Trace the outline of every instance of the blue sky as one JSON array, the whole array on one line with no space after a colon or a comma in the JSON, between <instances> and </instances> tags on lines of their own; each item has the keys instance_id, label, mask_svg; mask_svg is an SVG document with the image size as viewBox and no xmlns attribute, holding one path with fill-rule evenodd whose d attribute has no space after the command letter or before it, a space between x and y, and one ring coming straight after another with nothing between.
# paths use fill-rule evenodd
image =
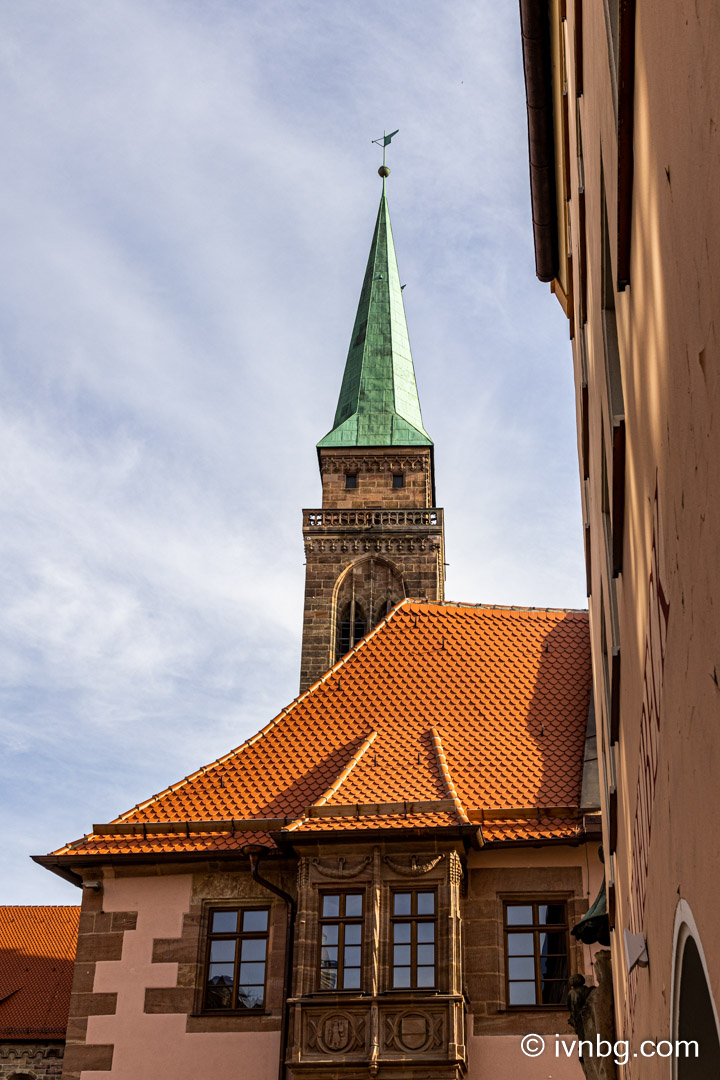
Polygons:
<instances>
[{"instance_id":1,"label":"blue sky","mask_svg":"<svg viewBox=\"0 0 720 1080\"><path fill-rule=\"evenodd\" d=\"M303 582L301 508L319 505L320 489L314 444L331 426L380 193L376 137L395 127L388 194L425 425L435 441L438 500L446 512L449 599L576 608L585 605L570 349L561 308L534 276L518 7L484 0L367 0L361 5L295 0L72 0L4 2L1 51L0 280L0 585L3 597L0 631L5 903L79 902L77 890L28 861L105 821L236 745L276 714L297 693Z\"/></svg>"}]
</instances>

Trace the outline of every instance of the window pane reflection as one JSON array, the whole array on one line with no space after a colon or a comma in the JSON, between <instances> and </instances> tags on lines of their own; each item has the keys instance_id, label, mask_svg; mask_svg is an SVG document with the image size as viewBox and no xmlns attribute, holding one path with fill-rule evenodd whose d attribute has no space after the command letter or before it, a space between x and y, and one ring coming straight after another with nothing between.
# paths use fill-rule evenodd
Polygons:
<instances>
[{"instance_id":1,"label":"window pane reflection","mask_svg":"<svg viewBox=\"0 0 720 1080\"><path fill-rule=\"evenodd\" d=\"M269 922L269 909L212 910L209 919L209 925L204 1007L209 1010L258 1009L263 1007L266 970L267 931Z\"/></svg>"},{"instance_id":2,"label":"window pane reflection","mask_svg":"<svg viewBox=\"0 0 720 1080\"><path fill-rule=\"evenodd\" d=\"M394 893L394 915L407 915L411 914L411 907L412 893Z\"/></svg>"},{"instance_id":3,"label":"window pane reflection","mask_svg":"<svg viewBox=\"0 0 720 1080\"><path fill-rule=\"evenodd\" d=\"M243 912L243 933L265 933L268 928L268 910L251 910Z\"/></svg>"},{"instance_id":4,"label":"window pane reflection","mask_svg":"<svg viewBox=\"0 0 720 1080\"><path fill-rule=\"evenodd\" d=\"M340 913L340 895L335 895L325 894L323 900L322 913L323 917L337 917Z\"/></svg>"},{"instance_id":5,"label":"window pane reflection","mask_svg":"<svg viewBox=\"0 0 720 1080\"><path fill-rule=\"evenodd\" d=\"M508 925L532 925L533 921L533 912L532 905L522 906L524 905L512 905L508 904L507 909L507 921Z\"/></svg>"},{"instance_id":6,"label":"window pane reflection","mask_svg":"<svg viewBox=\"0 0 720 1080\"><path fill-rule=\"evenodd\" d=\"M509 982L509 1003L512 1005L532 1005L536 1004L536 990L534 982Z\"/></svg>"},{"instance_id":7,"label":"window pane reflection","mask_svg":"<svg viewBox=\"0 0 720 1080\"><path fill-rule=\"evenodd\" d=\"M523 903L505 902L505 956L508 1005L522 1007L564 1007L567 996L567 985L569 973L567 925L567 904L533 901Z\"/></svg>"},{"instance_id":8,"label":"window pane reflection","mask_svg":"<svg viewBox=\"0 0 720 1080\"><path fill-rule=\"evenodd\" d=\"M522 955L533 955L534 951L534 937L532 933L510 933L507 935L508 949L509 956Z\"/></svg>"}]
</instances>

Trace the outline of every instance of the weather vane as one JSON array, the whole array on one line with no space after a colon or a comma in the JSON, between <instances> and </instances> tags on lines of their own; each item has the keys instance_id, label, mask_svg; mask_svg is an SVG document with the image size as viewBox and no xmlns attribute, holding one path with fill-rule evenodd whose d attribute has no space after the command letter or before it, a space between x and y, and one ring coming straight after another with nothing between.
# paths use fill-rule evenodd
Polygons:
<instances>
[{"instance_id":1,"label":"weather vane","mask_svg":"<svg viewBox=\"0 0 720 1080\"><path fill-rule=\"evenodd\" d=\"M382 146L383 150L383 160L382 165L378 170L379 175L384 179L390 174L390 170L386 165L386 148L390 143L392 139L399 132L399 128L390 134L384 133L382 138L377 140L372 140L373 144Z\"/></svg>"}]
</instances>

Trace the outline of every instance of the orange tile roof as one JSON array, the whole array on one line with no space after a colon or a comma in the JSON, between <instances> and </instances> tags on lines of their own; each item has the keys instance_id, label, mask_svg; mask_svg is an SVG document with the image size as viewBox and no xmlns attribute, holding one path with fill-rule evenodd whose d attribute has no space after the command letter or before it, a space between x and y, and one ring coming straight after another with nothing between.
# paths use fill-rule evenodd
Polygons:
<instances>
[{"instance_id":1,"label":"orange tile roof","mask_svg":"<svg viewBox=\"0 0 720 1080\"><path fill-rule=\"evenodd\" d=\"M573 839L580 835L582 823L578 818L535 818L526 820L510 819L499 819L483 822L482 829L485 843L510 841L521 842L543 840Z\"/></svg>"},{"instance_id":2,"label":"orange tile roof","mask_svg":"<svg viewBox=\"0 0 720 1080\"><path fill-rule=\"evenodd\" d=\"M331 827L332 817L308 815L314 805L330 815L332 806L442 801L441 821L456 828L480 809L578 807L580 797L585 733L591 683L588 614L584 611L405 601L323 677L259 732L236 749L117 818L106 834L102 829L53 853L58 856L233 849L248 843L273 843L270 833L290 830L288 836ZM530 817L504 827L496 820L483 824L484 838L539 839L576 835L577 823L558 825L559 813L544 822ZM380 808L369 814L339 815L337 828L409 828L407 813L384 812ZM187 834L142 832L143 823L197 822ZM249 835L250 819L284 819L274 825L258 822L259 835ZM421 806L418 820L436 827L439 822ZM136 826L134 836L122 834Z\"/></svg>"},{"instance_id":3,"label":"orange tile roof","mask_svg":"<svg viewBox=\"0 0 720 1080\"><path fill-rule=\"evenodd\" d=\"M303 819L296 830L300 832L347 830L357 830L413 829L435 827L450 827L457 828L458 820L454 813L424 813L367 815L356 818L349 816L310 818Z\"/></svg>"},{"instance_id":4,"label":"orange tile roof","mask_svg":"<svg viewBox=\"0 0 720 1080\"><path fill-rule=\"evenodd\" d=\"M67 1022L80 911L80 907L70 906L0 906L0 1038L5 1040L64 1039Z\"/></svg>"}]
</instances>

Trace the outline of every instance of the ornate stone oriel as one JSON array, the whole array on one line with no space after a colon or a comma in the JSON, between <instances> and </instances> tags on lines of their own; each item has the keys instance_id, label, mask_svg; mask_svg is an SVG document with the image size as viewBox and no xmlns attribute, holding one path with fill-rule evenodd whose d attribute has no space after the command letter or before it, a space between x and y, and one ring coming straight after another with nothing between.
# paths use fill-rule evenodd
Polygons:
<instances>
[{"instance_id":1,"label":"ornate stone oriel","mask_svg":"<svg viewBox=\"0 0 720 1080\"><path fill-rule=\"evenodd\" d=\"M445 850L426 851L417 846L369 845L351 855L339 855L329 845L301 861L293 995L290 1000L292 1025L287 1062L295 1076L315 1080L328 1075L328 1062L332 1062L332 1078L368 1076L390 1076L400 1068L404 1077L416 1075L424 1080L458 1080L466 1071L466 1059L460 940L460 886L463 872L460 856L449 841ZM393 988L393 893L415 889L431 890L436 898L436 985L431 988ZM360 985L356 990L322 990L319 975L320 930L323 895L344 891L363 894L363 955Z\"/></svg>"}]
</instances>

